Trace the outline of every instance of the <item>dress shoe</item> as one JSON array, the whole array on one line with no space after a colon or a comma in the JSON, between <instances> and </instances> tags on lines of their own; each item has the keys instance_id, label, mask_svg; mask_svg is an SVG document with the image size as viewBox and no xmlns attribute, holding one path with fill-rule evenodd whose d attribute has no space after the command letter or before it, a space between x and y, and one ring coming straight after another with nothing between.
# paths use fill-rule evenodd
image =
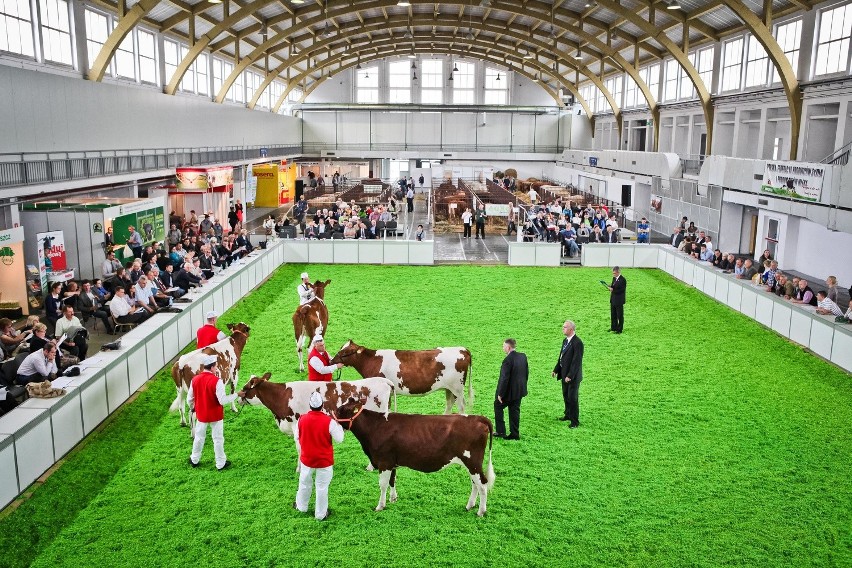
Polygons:
<instances>
[{"instance_id":1,"label":"dress shoe","mask_svg":"<svg viewBox=\"0 0 852 568\"><path fill-rule=\"evenodd\" d=\"M191 458L188 458L188 462L191 467L195 468L199 467L199 464L192 461Z\"/></svg>"},{"instance_id":2,"label":"dress shoe","mask_svg":"<svg viewBox=\"0 0 852 568\"><path fill-rule=\"evenodd\" d=\"M617 334L621 334L623 332L619 330L618 330L614 332Z\"/></svg>"},{"instance_id":3,"label":"dress shoe","mask_svg":"<svg viewBox=\"0 0 852 568\"><path fill-rule=\"evenodd\" d=\"M495 432L493 435L493 437L498 438L506 438L506 434L504 433Z\"/></svg>"},{"instance_id":4,"label":"dress shoe","mask_svg":"<svg viewBox=\"0 0 852 568\"><path fill-rule=\"evenodd\" d=\"M568 417L564 416L558 418L559 421L569 421L570 419Z\"/></svg>"},{"instance_id":5,"label":"dress shoe","mask_svg":"<svg viewBox=\"0 0 852 568\"><path fill-rule=\"evenodd\" d=\"M331 509L327 509L327 511L325 515L321 518L317 520L320 521L324 521L328 519L331 515L332 514L332 510Z\"/></svg>"},{"instance_id":6,"label":"dress shoe","mask_svg":"<svg viewBox=\"0 0 852 568\"><path fill-rule=\"evenodd\" d=\"M581 425L578 423L574 423L576 424L571 424L570 423L569 428L574 429L579 427Z\"/></svg>"},{"instance_id":7,"label":"dress shoe","mask_svg":"<svg viewBox=\"0 0 852 568\"><path fill-rule=\"evenodd\" d=\"M221 468L217 468L220 472L231 467L232 463L228 460L226 460L226 461Z\"/></svg>"},{"instance_id":8,"label":"dress shoe","mask_svg":"<svg viewBox=\"0 0 852 568\"><path fill-rule=\"evenodd\" d=\"M519 435L515 434L512 434L505 437L506 440L518 440L520 439Z\"/></svg>"}]
</instances>

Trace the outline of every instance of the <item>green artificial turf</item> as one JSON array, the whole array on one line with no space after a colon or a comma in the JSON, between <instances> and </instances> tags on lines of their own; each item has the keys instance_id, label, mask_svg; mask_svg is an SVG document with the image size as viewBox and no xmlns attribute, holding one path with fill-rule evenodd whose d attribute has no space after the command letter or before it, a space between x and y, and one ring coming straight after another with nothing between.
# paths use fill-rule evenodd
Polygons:
<instances>
[{"instance_id":1,"label":"green artificial turf","mask_svg":"<svg viewBox=\"0 0 852 568\"><path fill-rule=\"evenodd\" d=\"M503 339L514 336L530 361L529 395L522 405L521 442L496 440L493 455L497 477L485 519L463 509L471 488L467 472L456 466L431 475L401 469L397 478L399 501L377 514L377 474L365 471L366 458L350 433L338 448L329 503L335 514L322 524L291 509L297 485L294 443L278 431L270 412L261 407L247 407L238 415L225 411L226 450L234 468L216 473L209 438L200 469L189 468L190 435L167 410L176 392L166 372L73 455L20 507L0 521L0 563L19 566L404 566L852 566L852 433L850 376L659 271L625 270L629 284L624 335L608 334L608 294L597 280L610 278L608 269L547 269L467 266L421 267L311 266L312 278L331 278L326 297L331 315L326 345L333 354L349 337L371 348L425 348L464 345L473 351L474 412L490 416ZM290 317L297 302L295 288L304 265L287 265L259 290L224 315L219 323L246 321L253 328L243 358L242 384L254 373L272 372L274 381L299 380ZM557 419L562 407L559 385L550 377L566 317L573 319L586 346L585 377L580 390L581 428L573 431ZM398 400L401 412L441 413L445 404L442 393Z\"/></svg>"}]
</instances>

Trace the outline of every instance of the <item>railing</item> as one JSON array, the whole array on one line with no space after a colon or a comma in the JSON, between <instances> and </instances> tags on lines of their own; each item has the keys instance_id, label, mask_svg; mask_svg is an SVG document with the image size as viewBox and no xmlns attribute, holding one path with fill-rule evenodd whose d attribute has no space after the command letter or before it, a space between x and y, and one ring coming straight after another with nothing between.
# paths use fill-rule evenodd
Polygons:
<instances>
[{"instance_id":1,"label":"railing","mask_svg":"<svg viewBox=\"0 0 852 568\"><path fill-rule=\"evenodd\" d=\"M398 143L341 143L309 142L302 145L302 153L307 153L335 151L403 151L438 152L452 153L457 152L493 152L516 153L544 153L555 154L560 153L566 148L562 146L544 145L492 145L483 143L463 144L423 144L415 142L402 141Z\"/></svg>"},{"instance_id":2,"label":"railing","mask_svg":"<svg viewBox=\"0 0 852 568\"><path fill-rule=\"evenodd\" d=\"M830 165L837 165L844 166L848 163L850 155L850 151L852 151L852 140L832 153L828 156L819 162Z\"/></svg>"},{"instance_id":3,"label":"railing","mask_svg":"<svg viewBox=\"0 0 852 568\"><path fill-rule=\"evenodd\" d=\"M178 148L33 153L0 154L0 187L20 186L85 179L182 167L241 161L268 157L272 158L301 153L301 146L269 145L265 146Z\"/></svg>"},{"instance_id":4,"label":"railing","mask_svg":"<svg viewBox=\"0 0 852 568\"><path fill-rule=\"evenodd\" d=\"M681 155L682 173L690 175L699 175L702 166L705 159L705 155Z\"/></svg>"}]
</instances>

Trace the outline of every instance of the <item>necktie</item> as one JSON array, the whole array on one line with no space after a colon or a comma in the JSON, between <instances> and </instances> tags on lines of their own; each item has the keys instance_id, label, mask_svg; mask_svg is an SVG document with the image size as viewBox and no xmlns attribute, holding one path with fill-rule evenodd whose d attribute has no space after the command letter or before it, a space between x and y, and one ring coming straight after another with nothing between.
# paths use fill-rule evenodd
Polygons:
<instances>
[{"instance_id":1,"label":"necktie","mask_svg":"<svg viewBox=\"0 0 852 568\"><path fill-rule=\"evenodd\" d=\"M564 353L564 352L569 344L569 342L568 338L567 338L563 340L563 346L562 344L561 354Z\"/></svg>"}]
</instances>

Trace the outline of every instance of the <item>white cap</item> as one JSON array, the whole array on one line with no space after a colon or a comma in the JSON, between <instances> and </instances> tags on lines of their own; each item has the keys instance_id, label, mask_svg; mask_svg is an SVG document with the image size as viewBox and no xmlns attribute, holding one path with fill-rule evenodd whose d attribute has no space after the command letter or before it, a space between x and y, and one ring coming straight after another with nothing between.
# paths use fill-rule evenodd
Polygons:
<instances>
[{"instance_id":1,"label":"white cap","mask_svg":"<svg viewBox=\"0 0 852 568\"><path fill-rule=\"evenodd\" d=\"M206 313L206 319L209 320L218 317L216 312L214 311L210 311Z\"/></svg>"},{"instance_id":2,"label":"white cap","mask_svg":"<svg viewBox=\"0 0 852 568\"><path fill-rule=\"evenodd\" d=\"M218 359L217 356L213 355L205 355L202 360L202 365L205 367L210 366L208 365L216 364Z\"/></svg>"},{"instance_id":3,"label":"white cap","mask_svg":"<svg viewBox=\"0 0 852 568\"><path fill-rule=\"evenodd\" d=\"M302 274L301 272L301 278L304 279L309 278L309 276L307 272L303 272Z\"/></svg>"},{"instance_id":4,"label":"white cap","mask_svg":"<svg viewBox=\"0 0 852 568\"><path fill-rule=\"evenodd\" d=\"M310 396L309 403L311 409L318 409L322 408L323 404L323 399L319 392L314 391Z\"/></svg>"},{"instance_id":5,"label":"white cap","mask_svg":"<svg viewBox=\"0 0 852 568\"><path fill-rule=\"evenodd\" d=\"M320 334L316 334L318 335L315 335L312 341L312 343L324 342L324 337Z\"/></svg>"}]
</instances>

